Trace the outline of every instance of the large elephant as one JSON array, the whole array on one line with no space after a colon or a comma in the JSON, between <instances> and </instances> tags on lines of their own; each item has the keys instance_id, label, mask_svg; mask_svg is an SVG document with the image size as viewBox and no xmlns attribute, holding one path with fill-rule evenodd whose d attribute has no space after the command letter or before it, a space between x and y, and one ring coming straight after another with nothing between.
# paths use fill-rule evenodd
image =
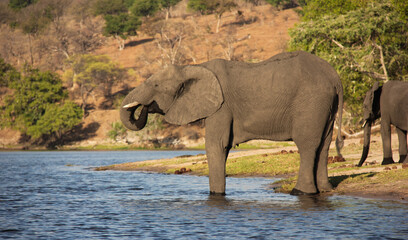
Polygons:
<instances>
[{"instance_id":1,"label":"large elephant","mask_svg":"<svg viewBox=\"0 0 408 240\"><path fill-rule=\"evenodd\" d=\"M399 147L400 163L408 163L407 151L408 107L408 82L394 81L389 81L382 86L381 87L377 81L374 85L367 93L363 104L364 124L364 144L362 156L359 162L358 166L362 166L368 155L370 145L371 127L375 120L381 117L381 134L383 146L383 158L382 165L390 164L394 163L392 156L391 141L391 124L395 126L399 140Z\"/></svg>"},{"instance_id":2,"label":"large elephant","mask_svg":"<svg viewBox=\"0 0 408 240\"><path fill-rule=\"evenodd\" d=\"M132 130L140 130L145 126L148 113L164 114L164 119L169 123L181 125L205 118L205 134L206 150L209 167L210 194L225 194L226 162L229 151L232 147L252 139L263 139L281 141L294 140L299 150L301 158L298 181L291 194L312 194L332 190L332 185L328 182L327 165L328 150L332 139L334 121L338 109L343 109L343 89L338 74L327 62L309 53L303 52L292 52L279 54L265 61L258 63L249 63L221 60L214 60L197 65L179 66L171 66L155 74L129 93L123 101L120 114L123 125ZM341 143L340 132L336 142ZM339 130L341 126L341 110L340 112Z\"/></svg>"}]
</instances>

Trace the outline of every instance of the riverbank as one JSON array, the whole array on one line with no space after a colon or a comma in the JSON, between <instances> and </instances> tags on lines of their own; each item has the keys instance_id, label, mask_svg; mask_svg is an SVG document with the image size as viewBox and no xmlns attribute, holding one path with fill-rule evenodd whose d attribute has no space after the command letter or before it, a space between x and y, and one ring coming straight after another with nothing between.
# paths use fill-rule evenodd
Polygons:
<instances>
[{"instance_id":1,"label":"riverbank","mask_svg":"<svg viewBox=\"0 0 408 240\"><path fill-rule=\"evenodd\" d=\"M382 160L382 149L380 136L373 136L370 153L363 167L356 167L361 155L362 145L359 139L350 139L345 141L345 145L342 151L344 159L340 159L335 157L329 157L329 162L328 166L330 182L335 186L335 190L329 193L323 193L326 195L338 194L373 198L390 199L408 202L408 164L395 164L384 166L380 165ZM228 177L269 177L280 178L283 179L270 185L278 192L289 193L296 183L296 179L300 158L297 148L293 143L274 143L273 147L266 149L243 150L231 152L228 159L226 169ZM191 174L203 176L208 175L208 169L206 156L204 154L195 156L181 156L176 158L124 163L107 166L102 166L94 169L100 171L110 170L129 171L149 171L168 174ZM397 137L393 135L394 160L398 160L398 152ZM331 145L329 156L335 156L334 144Z\"/></svg>"}]
</instances>

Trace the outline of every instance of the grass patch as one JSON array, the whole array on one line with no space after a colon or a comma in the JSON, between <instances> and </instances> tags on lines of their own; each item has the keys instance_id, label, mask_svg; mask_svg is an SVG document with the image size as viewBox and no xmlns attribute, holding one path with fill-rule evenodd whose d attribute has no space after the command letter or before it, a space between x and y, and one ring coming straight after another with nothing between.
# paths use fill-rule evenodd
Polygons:
<instances>
[{"instance_id":1,"label":"grass patch","mask_svg":"<svg viewBox=\"0 0 408 240\"><path fill-rule=\"evenodd\" d=\"M282 154L274 155L270 154L266 155L258 155L235 158L227 161L226 171L229 176L239 175L250 176L260 176L258 175L271 176L293 173L298 170L300 161L300 157L298 153L293 153L289 154Z\"/></svg>"},{"instance_id":2,"label":"grass patch","mask_svg":"<svg viewBox=\"0 0 408 240\"><path fill-rule=\"evenodd\" d=\"M393 170L374 173L366 173L353 175L349 176L342 181L341 184L359 184L363 185L378 184L385 184L395 182L404 181L408 181L408 169L400 169L396 170Z\"/></svg>"}]
</instances>

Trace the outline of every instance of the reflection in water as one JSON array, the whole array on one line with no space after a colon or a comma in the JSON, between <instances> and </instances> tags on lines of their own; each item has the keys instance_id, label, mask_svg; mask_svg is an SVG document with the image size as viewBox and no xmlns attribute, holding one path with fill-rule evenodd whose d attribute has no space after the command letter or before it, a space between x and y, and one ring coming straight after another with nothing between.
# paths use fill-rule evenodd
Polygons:
<instances>
[{"instance_id":1,"label":"reflection in water","mask_svg":"<svg viewBox=\"0 0 408 240\"><path fill-rule=\"evenodd\" d=\"M299 207L304 210L332 210L334 207L333 203L329 199L327 196L316 195L310 196L305 195L301 196L297 196L299 203Z\"/></svg>"}]
</instances>

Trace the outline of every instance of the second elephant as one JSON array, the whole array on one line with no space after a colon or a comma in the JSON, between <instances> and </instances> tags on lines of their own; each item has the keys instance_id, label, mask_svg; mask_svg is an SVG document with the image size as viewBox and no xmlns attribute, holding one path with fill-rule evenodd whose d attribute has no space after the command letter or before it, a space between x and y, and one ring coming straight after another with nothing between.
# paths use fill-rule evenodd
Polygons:
<instances>
[{"instance_id":1,"label":"second elephant","mask_svg":"<svg viewBox=\"0 0 408 240\"><path fill-rule=\"evenodd\" d=\"M391 124L395 126L398 135L399 143L399 147L400 163L408 163L407 150L408 108L408 82L394 81L389 81L382 86L381 87L377 81L374 85L367 93L363 105L364 111L363 111L365 123L364 124L364 146L362 156L359 162L358 166L362 166L368 155L370 144L371 127L375 120L379 119L381 116L381 135L383 147L383 158L382 165L390 164L394 163L392 155L391 142Z\"/></svg>"}]
</instances>

